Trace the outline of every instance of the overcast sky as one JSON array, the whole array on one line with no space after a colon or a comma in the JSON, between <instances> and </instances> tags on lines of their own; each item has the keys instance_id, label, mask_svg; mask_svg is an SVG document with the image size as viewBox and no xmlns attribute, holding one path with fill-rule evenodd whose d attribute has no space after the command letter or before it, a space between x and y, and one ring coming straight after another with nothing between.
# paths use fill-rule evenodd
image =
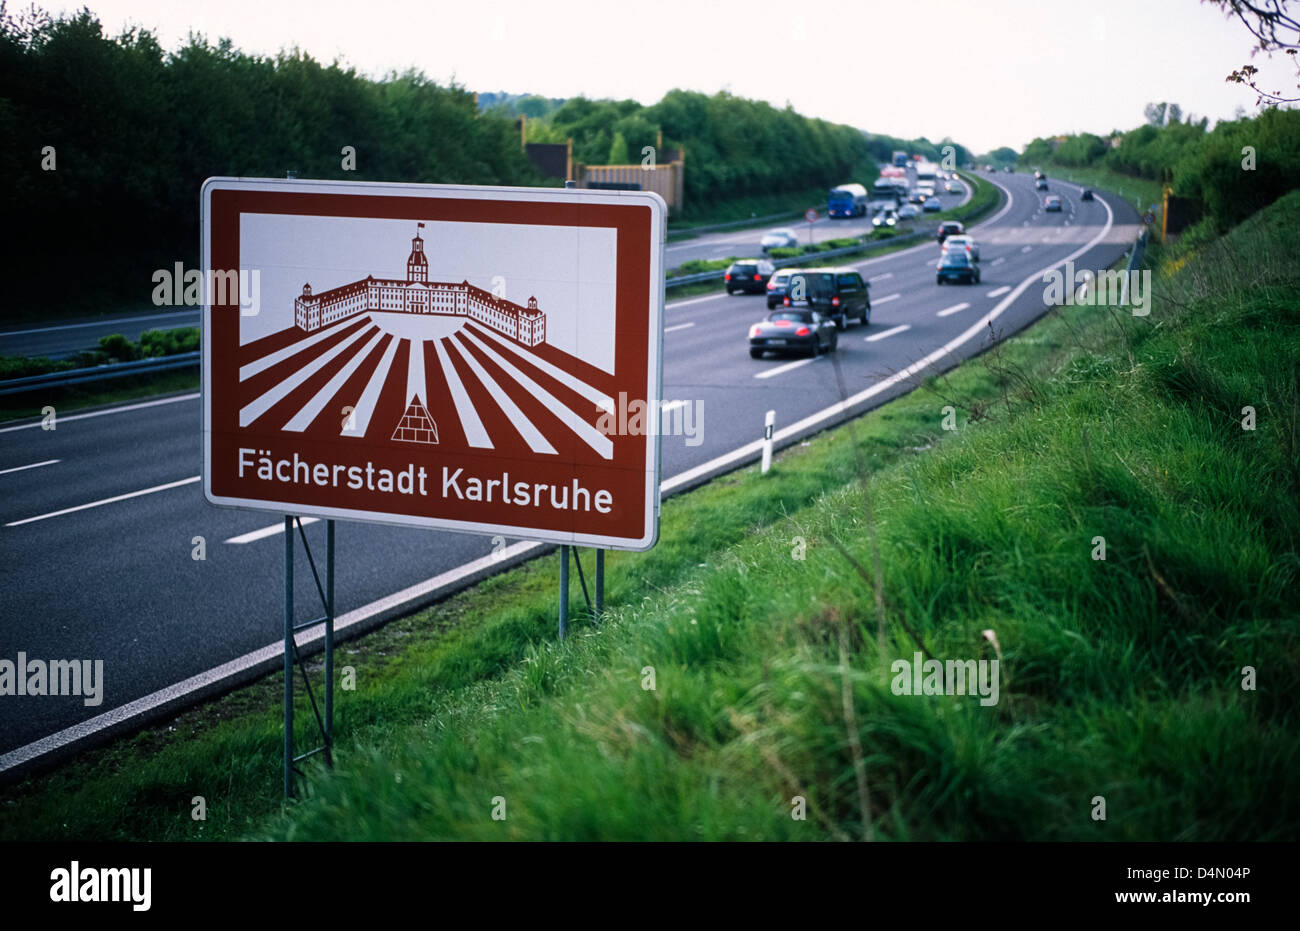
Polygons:
<instances>
[{"instance_id":1,"label":"overcast sky","mask_svg":"<svg viewBox=\"0 0 1300 931\"><path fill-rule=\"evenodd\" d=\"M905 137L952 138L980 152L1005 143L1019 149L1036 135L1131 128L1141 122L1145 101L1177 101L1186 113L1230 119L1239 104L1254 113L1254 93L1223 78L1250 58L1251 37L1240 23L1198 0L823 0L813 3L656 0L574 5L505 0L455 4L431 0L220 0L82 0L45 5L54 12L88 4L112 34L128 23L152 28L167 49L175 49L192 30L214 41L227 36L243 51L267 54L295 45L324 62L340 59L373 77L414 66L441 83L453 80L471 90L635 99L650 105L674 87L755 98L863 129ZM1295 91L1296 80L1280 59L1254 61L1277 85Z\"/></svg>"}]
</instances>

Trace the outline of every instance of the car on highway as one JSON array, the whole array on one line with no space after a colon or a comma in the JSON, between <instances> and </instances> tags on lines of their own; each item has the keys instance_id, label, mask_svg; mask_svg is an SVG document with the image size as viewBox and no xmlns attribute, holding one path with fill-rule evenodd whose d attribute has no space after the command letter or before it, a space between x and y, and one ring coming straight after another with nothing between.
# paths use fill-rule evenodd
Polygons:
<instances>
[{"instance_id":1,"label":"car on highway","mask_svg":"<svg viewBox=\"0 0 1300 931\"><path fill-rule=\"evenodd\" d=\"M1004 166L1003 171L1006 173L1013 173L1014 169L1011 166L1007 165L1009 166Z\"/></svg>"},{"instance_id":2,"label":"car on highway","mask_svg":"<svg viewBox=\"0 0 1300 931\"><path fill-rule=\"evenodd\" d=\"M956 182L950 181L945 183L944 186L945 191L949 193L958 193L960 188Z\"/></svg>"},{"instance_id":3,"label":"car on highway","mask_svg":"<svg viewBox=\"0 0 1300 931\"><path fill-rule=\"evenodd\" d=\"M888 228L896 226L898 221L898 214L893 208L884 208L877 211L872 220L873 227L880 228Z\"/></svg>"},{"instance_id":4,"label":"car on highway","mask_svg":"<svg viewBox=\"0 0 1300 931\"><path fill-rule=\"evenodd\" d=\"M937 231L937 240L941 246L946 238L951 235L960 235L964 234L964 227L960 221L944 221L940 225Z\"/></svg>"},{"instance_id":5,"label":"car on highway","mask_svg":"<svg viewBox=\"0 0 1300 931\"><path fill-rule=\"evenodd\" d=\"M759 359L767 352L795 352L808 354L814 357L824 351L835 351L838 343L838 330L834 322L816 310L783 308L769 313L765 319L751 326L748 337L750 358Z\"/></svg>"},{"instance_id":6,"label":"car on highway","mask_svg":"<svg viewBox=\"0 0 1300 931\"><path fill-rule=\"evenodd\" d=\"M800 270L791 268L783 268L774 272L767 284L767 306L769 310L781 305L787 293L790 277Z\"/></svg>"},{"instance_id":7,"label":"car on highway","mask_svg":"<svg viewBox=\"0 0 1300 931\"><path fill-rule=\"evenodd\" d=\"M923 211L915 204L909 203L902 206L897 213L900 220L912 219L920 215Z\"/></svg>"},{"instance_id":8,"label":"car on highway","mask_svg":"<svg viewBox=\"0 0 1300 931\"><path fill-rule=\"evenodd\" d=\"M775 271L775 267L771 261L764 259L741 259L733 262L727 269L724 275L726 290L729 295L739 291L745 293L765 293L767 283Z\"/></svg>"},{"instance_id":9,"label":"car on highway","mask_svg":"<svg viewBox=\"0 0 1300 931\"><path fill-rule=\"evenodd\" d=\"M833 320L840 329L844 329L850 319L865 325L869 323L871 310L869 292L870 286L856 269L846 267L803 270L792 276L784 303L789 308L816 311Z\"/></svg>"},{"instance_id":10,"label":"car on highway","mask_svg":"<svg viewBox=\"0 0 1300 931\"><path fill-rule=\"evenodd\" d=\"M1044 198L1044 212L1060 212L1062 209L1062 201L1060 196L1056 195L1049 195Z\"/></svg>"},{"instance_id":11,"label":"car on highway","mask_svg":"<svg viewBox=\"0 0 1300 931\"><path fill-rule=\"evenodd\" d=\"M927 199L926 194L918 189L911 189L908 194L908 202L917 205L923 204L926 199Z\"/></svg>"},{"instance_id":12,"label":"car on highway","mask_svg":"<svg viewBox=\"0 0 1300 931\"><path fill-rule=\"evenodd\" d=\"M1094 200L1094 194L1090 189L1084 188L1081 193L1080 201L1090 201Z\"/></svg>"},{"instance_id":13,"label":"car on highway","mask_svg":"<svg viewBox=\"0 0 1300 931\"><path fill-rule=\"evenodd\" d=\"M980 252L978 243L969 235L962 234L947 236L941 246L941 254L945 254L950 251L963 250L975 262L980 261Z\"/></svg>"},{"instance_id":14,"label":"car on highway","mask_svg":"<svg viewBox=\"0 0 1300 931\"><path fill-rule=\"evenodd\" d=\"M923 210L927 212L939 212L943 210L943 206L938 198L933 196L928 198L923 205Z\"/></svg>"},{"instance_id":15,"label":"car on highway","mask_svg":"<svg viewBox=\"0 0 1300 931\"><path fill-rule=\"evenodd\" d=\"M1036 180L1045 180L1046 178L1045 174L1039 169L1034 170L1034 176Z\"/></svg>"},{"instance_id":16,"label":"car on highway","mask_svg":"<svg viewBox=\"0 0 1300 931\"><path fill-rule=\"evenodd\" d=\"M1046 190L1048 187L1047 180L1044 178L1040 178L1036 180L1035 185L1036 190Z\"/></svg>"},{"instance_id":17,"label":"car on highway","mask_svg":"<svg viewBox=\"0 0 1300 931\"><path fill-rule=\"evenodd\" d=\"M938 263L936 277L936 284L941 285L949 281L960 281L966 283L979 284L981 275L979 265L963 250L952 250L943 254Z\"/></svg>"},{"instance_id":18,"label":"car on highway","mask_svg":"<svg viewBox=\"0 0 1300 931\"><path fill-rule=\"evenodd\" d=\"M794 231L788 228L780 228L771 230L761 238L760 245L764 254L775 248L784 248L795 247L799 245L799 237Z\"/></svg>"}]
</instances>

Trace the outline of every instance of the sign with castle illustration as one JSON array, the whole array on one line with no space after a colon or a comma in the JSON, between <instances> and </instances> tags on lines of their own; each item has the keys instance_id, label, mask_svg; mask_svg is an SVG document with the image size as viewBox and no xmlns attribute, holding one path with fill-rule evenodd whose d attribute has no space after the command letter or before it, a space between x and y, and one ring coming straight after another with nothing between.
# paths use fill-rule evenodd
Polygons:
<instances>
[{"instance_id":1,"label":"sign with castle illustration","mask_svg":"<svg viewBox=\"0 0 1300 931\"><path fill-rule=\"evenodd\" d=\"M663 202L650 193L211 179L202 193L204 280L235 271L258 286L255 302L219 292L207 295L204 310L204 489L212 504L629 549L649 548L658 532L658 423L618 416L636 401L656 410L661 364Z\"/></svg>"}]
</instances>

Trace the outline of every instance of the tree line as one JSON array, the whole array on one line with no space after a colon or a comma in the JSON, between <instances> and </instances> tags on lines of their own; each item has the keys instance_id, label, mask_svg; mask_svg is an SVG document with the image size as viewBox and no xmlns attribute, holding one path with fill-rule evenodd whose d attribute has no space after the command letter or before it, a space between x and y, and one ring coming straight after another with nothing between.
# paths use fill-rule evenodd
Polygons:
<instances>
[{"instance_id":1,"label":"tree line","mask_svg":"<svg viewBox=\"0 0 1300 931\"><path fill-rule=\"evenodd\" d=\"M440 86L414 70L373 81L340 64L325 65L294 49L269 58L240 52L226 39L214 44L195 36L175 52L166 52L151 33L137 28L109 37L89 10L54 18L38 10L14 17L0 4L0 166L7 183L0 188L0 215L14 235L6 252L11 305L50 302L97 311L114 302L147 300L151 269L198 263L199 189L208 176L284 177L289 170L301 177L354 180L533 185L542 182L525 156L513 121L495 113L479 113L473 94L458 86Z\"/></svg>"},{"instance_id":2,"label":"tree line","mask_svg":"<svg viewBox=\"0 0 1300 931\"><path fill-rule=\"evenodd\" d=\"M1020 156L1025 164L1099 168L1171 185L1173 194L1199 202L1204 220L1221 233L1300 184L1300 111L1266 106L1255 116L1222 121L1209 130L1207 118L1183 117L1178 104L1149 104L1145 109L1146 123L1129 131L1104 137L1085 132L1055 139L1035 138Z\"/></svg>"}]
</instances>

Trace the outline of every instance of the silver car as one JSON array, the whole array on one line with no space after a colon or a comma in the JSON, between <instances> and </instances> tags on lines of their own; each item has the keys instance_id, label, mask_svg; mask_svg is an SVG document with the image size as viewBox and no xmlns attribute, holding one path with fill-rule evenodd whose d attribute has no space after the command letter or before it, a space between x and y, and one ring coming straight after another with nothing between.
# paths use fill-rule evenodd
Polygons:
<instances>
[{"instance_id":1,"label":"silver car","mask_svg":"<svg viewBox=\"0 0 1300 931\"><path fill-rule=\"evenodd\" d=\"M980 258L980 251L978 243L969 235L951 235L945 238L941 248L941 254L951 251L965 250L972 261L978 262Z\"/></svg>"},{"instance_id":2,"label":"silver car","mask_svg":"<svg viewBox=\"0 0 1300 931\"><path fill-rule=\"evenodd\" d=\"M762 249L765 253L775 248L787 248L799 246L799 238L793 230L786 228L779 228L770 231L762 237L760 244Z\"/></svg>"}]
</instances>

